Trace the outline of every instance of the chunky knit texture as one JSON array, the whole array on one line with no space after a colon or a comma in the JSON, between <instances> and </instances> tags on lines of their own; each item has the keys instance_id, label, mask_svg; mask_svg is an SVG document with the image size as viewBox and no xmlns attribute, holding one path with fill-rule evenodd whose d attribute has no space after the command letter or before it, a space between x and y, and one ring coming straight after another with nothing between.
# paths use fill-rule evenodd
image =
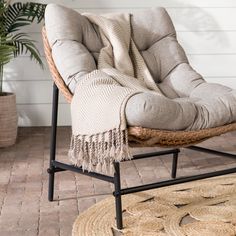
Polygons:
<instances>
[{"instance_id":1,"label":"chunky knit texture","mask_svg":"<svg viewBox=\"0 0 236 236\"><path fill-rule=\"evenodd\" d=\"M71 104L72 126L72 139L69 154L73 163L90 171L109 171L114 161L120 161L123 159L131 158L128 147L127 125L125 115L125 106L128 99L135 94L143 92L149 92L158 94L162 96L160 91L153 79L143 59L135 45L131 37L130 14L116 14L99 16L99 15L86 14L86 17L94 24L98 26L99 30L104 46L101 50L98 60L98 69L86 75L78 84Z\"/></svg>"}]
</instances>

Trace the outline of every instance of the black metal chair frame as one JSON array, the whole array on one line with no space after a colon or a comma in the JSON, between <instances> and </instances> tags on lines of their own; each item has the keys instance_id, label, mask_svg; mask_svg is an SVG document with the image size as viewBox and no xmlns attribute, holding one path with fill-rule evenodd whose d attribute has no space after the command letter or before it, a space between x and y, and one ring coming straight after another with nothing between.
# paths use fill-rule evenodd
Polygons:
<instances>
[{"instance_id":1,"label":"black metal chair frame","mask_svg":"<svg viewBox=\"0 0 236 236\"><path fill-rule=\"evenodd\" d=\"M197 180L228 174L236 172L236 167L228 169L196 175L186 177L176 178L177 168L179 149L172 149L156 152L134 155L132 160L135 160L144 158L153 157L171 154L173 155L172 166L172 170L171 175L172 179L164 181L148 184L133 187L125 188L121 189L120 172L120 162L114 162L114 176L110 176L98 173L93 172L83 171L82 168L56 161L56 143L57 129L58 107L58 98L59 90L54 82L53 89L52 121L51 132L50 155L50 161L48 170L49 178L48 200L53 202L54 190L54 185L55 173L68 170L78 173L96 178L104 181L109 182L114 184L114 190L113 194L115 198L116 216L116 224L118 229L123 229L122 210L122 195L163 187L187 182ZM227 153L209 149L196 146L191 146L186 148L188 148L193 150L232 158L236 158L236 154Z\"/></svg>"}]
</instances>

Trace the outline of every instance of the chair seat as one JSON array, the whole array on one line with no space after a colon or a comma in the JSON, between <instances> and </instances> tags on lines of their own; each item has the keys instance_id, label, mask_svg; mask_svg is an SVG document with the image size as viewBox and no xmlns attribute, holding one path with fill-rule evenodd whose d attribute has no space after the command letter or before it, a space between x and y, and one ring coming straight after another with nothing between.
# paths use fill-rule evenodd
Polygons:
<instances>
[{"instance_id":1,"label":"chair seat","mask_svg":"<svg viewBox=\"0 0 236 236\"><path fill-rule=\"evenodd\" d=\"M232 123L230 124L213 128L204 129L195 131L176 131L160 130L138 127L129 127L128 131L129 135L129 144L132 146L147 146L174 147L185 147L193 145L215 136L218 136L225 133L236 130L236 123Z\"/></svg>"}]
</instances>

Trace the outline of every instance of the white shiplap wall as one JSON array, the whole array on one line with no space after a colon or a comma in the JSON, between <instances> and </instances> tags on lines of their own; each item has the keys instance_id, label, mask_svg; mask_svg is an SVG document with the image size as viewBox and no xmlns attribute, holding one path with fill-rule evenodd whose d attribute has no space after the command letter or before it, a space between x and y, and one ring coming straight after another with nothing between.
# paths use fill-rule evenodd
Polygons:
<instances>
[{"instance_id":1,"label":"white shiplap wall","mask_svg":"<svg viewBox=\"0 0 236 236\"><path fill-rule=\"evenodd\" d=\"M193 67L204 76L207 81L212 82L218 82L236 89L236 0L147 0L143 1L139 0L53 0L39 0L36 2L49 3L58 3L75 9L81 12L89 11L101 13L115 11L126 11L131 12L145 8L160 6L166 7L171 16L177 31L178 39L184 48ZM43 71L25 55L15 59L5 67L5 75L4 89L8 91L14 91L17 96L17 103L19 115L19 126L45 126L50 125L52 86L51 78L47 68ZM69 106L62 97L60 98L59 115L59 125L70 125L70 115ZM45 61L43 51L40 31L42 26L36 25L32 25L26 29L37 42L43 59Z\"/></svg>"}]
</instances>

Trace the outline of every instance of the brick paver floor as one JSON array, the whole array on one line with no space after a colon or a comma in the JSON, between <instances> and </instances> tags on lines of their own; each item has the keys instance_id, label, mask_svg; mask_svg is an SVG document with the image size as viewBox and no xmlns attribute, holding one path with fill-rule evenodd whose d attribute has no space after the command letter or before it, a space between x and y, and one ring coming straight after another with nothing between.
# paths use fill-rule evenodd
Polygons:
<instances>
[{"instance_id":1,"label":"brick paver floor","mask_svg":"<svg viewBox=\"0 0 236 236\"><path fill-rule=\"evenodd\" d=\"M47 198L48 176L46 171L48 167L49 150L50 128L20 128L17 143L13 147L0 149L0 236L34 236L38 235L43 236L67 236L71 235L72 225L78 214L82 212L92 205L110 195L113 189L111 184L80 175L69 172L56 173L55 202L48 202ZM122 179L122 186L126 187L168 178L170 174L171 156L164 156L128 162L121 165ZM214 156L183 149L181 153L179 161L178 176L201 173L211 170L217 170L225 167L236 166L233 159ZM236 151L236 133L231 133L210 140L202 144L202 146L214 147L219 150ZM58 134L58 141L57 158L63 161L67 161L67 153L70 136L70 127L60 127ZM139 153L148 149L133 149L133 153ZM148 151L157 150L157 148L149 148Z\"/></svg>"}]
</instances>

